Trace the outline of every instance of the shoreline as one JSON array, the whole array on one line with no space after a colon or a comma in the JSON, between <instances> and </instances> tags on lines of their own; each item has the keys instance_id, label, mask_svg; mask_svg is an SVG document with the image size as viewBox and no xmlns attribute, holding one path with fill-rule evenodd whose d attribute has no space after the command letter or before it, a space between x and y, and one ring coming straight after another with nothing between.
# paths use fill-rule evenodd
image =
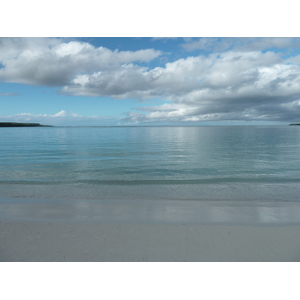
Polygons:
<instances>
[{"instance_id":1,"label":"shoreline","mask_svg":"<svg viewBox=\"0 0 300 300\"><path fill-rule=\"evenodd\" d=\"M173 200L143 199L139 200L117 199L96 200L88 199L52 199L30 198L0 198L0 221L68 222L91 223L157 224L187 224L234 225L270 226L285 225L300 225L300 202L290 201L252 201L246 200L242 201L214 200Z\"/></svg>"},{"instance_id":2,"label":"shoreline","mask_svg":"<svg viewBox=\"0 0 300 300\"><path fill-rule=\"evenodd\" d=\"M55 127L51 125L43 125L39 123L28 123L12 122L0 122L0 127Z\"/></svg>"}]
</instances>

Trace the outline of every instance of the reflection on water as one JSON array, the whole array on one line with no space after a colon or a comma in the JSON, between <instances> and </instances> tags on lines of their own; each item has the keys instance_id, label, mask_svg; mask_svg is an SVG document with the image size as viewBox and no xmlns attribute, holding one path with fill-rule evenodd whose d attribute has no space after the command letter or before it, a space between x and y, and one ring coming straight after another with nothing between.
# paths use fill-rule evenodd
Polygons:
<instances>
[{"instance_id":1,"label":"reflection on water","mask_svg":"<svg viewBox=\"0 0 300 300\"><path fill-rule=\"evenodd\" d=\"M46 222L51 221L92 222L100 222L108 223L112 222L133 223L148 223L163 224L167 223L182 224L247 224L257 225L296 224L300 224L300 203L294 202L259 202L255 203L251 202L209 201L145 200L111 200L107 201L79 200L57 200L11 199L2 199L0 203L0 220L21 221L42 221Z\"/></svg>"}]
</instances>

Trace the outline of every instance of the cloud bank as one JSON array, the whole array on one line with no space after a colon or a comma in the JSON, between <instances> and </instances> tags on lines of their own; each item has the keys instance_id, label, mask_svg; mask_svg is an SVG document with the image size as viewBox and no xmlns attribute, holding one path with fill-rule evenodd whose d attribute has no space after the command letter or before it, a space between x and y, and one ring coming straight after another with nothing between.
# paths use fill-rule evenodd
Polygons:
<instances>
[{"instance_id":1,"label":"cloud bank","mask_svg":"<svg viewBox=\"0 0 300 300\"><path fill-rule=\"evenodd\" d=\"M73 126L75 123L78 126L98 126L100 122L103 126L107 125L108 126L115 124L116 120L112 118L107 117L91 116L86 117L80 115L76 113L70 113L63 110L51 115L49 114L43 114L23 113L7 116L0 116L2 122L29 122L40 123L44 125L67 126Z\"/></svg>"},{"instance_id":2,"label":"cloud bank","mask_svg":"<svg viewBox=\"0 0 300 300\"><path fill-rule=\"evenodd\" d=\"M258 38L248 37L246 38L199 38L195 40L194 39L185 43L181 44L181 47L188 51L202 50L215 52L226 51L234 49L238 51L260 51L273 48L280 49L288 48L292 49L296 48L300 48L300 39L298 38L287 37L269 38Z\"/></svg>"},{"instance_id":3,"label":"cloud bank","mask_svg":"<svg viewBox=\"0 0 300 300\"><path fill-rule=\"evenodd\" d=\"M57 39L0 39L0 80L4 81L34 85L60 87L60 92L68 95L97 97L108 96L115 99L134 99L143 100L157 98L169 102L158 106L136 107L136 111L127 112L126 122L180 122L238 120L283 121L289 122L300 121L300 54L295 55L294 50L300 47L299 39L290 38L224 39L204 38L197 40L186 39L186 43L180 46L188 52L199 50L199 55L189 56L167 63L162 67L147 67L148 63L162 55L162 51L153 49L144 49L136 51L113 51L104 47L95 47L87 43ZM210 51L201 55L201 50ZM285 51L284 56L280 50Z\"/></svg>"}]
</instances>

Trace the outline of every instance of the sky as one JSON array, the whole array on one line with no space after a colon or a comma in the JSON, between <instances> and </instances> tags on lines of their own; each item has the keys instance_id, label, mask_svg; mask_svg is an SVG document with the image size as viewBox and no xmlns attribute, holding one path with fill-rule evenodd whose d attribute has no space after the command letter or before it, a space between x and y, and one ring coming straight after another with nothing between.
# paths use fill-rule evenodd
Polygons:
<instances>
[{"instance_id":1,"label":"sky","mask_svg":"<svg viewBox=\"0 0 300 300\"><path fill-rule=\"evenodd\" d=\"M276 125L300 122L300 38L280 37L280 29L268 37L249 35L243 26L238 38L226 32L219 36L221 18L215 30L207 35L196 26L192 34L179 37L183 27L179 24L171 34L161 29L152 30L153 24L159 22L164 13L155 10L156 16L155 20L147 15L139 16L138 22L151 25L151 30L139 30L135 19L130 23L127 15L121 20L124 26L134 27L136 31L122 32L118 22L116 28L111 35L99 29L103 24L109 25L116 20L106 19L101 23L99 18L90 17L82 21L70 35L60 29L51 34L41 26L41 31L18 34L20 27L15 31L0 38L0 122L31 122L59 126L160 126L177 125L187 126L210 125ZM216 19L194 18L194 13L190 11L189 19L183 19L184 23L214 25ZM40 28L27 16L23 26L28 24L36 30ZM86 32L93 34L79 37L82 27L95 28ZM177 24L178 16L169 14L167 18ZM79 14L74 13L70 18L72 27ZM8 17L3 22L9 23L14 21ZM22 8L16 17L21 19ZM177 13L181 13L182 7L177 7ZM266 22L263 13L260 22ZM52 18L50 5L48 18ZM66 23L65 17L61 17L61 22ZM238 28L235 21L231 27ZM88 23L90 19L94 22L92 26ZM82 7L78 7L77 13L81 12ZM118 18L123 13L120 8ZM266 33L259 27L260 32Z\"/></svg>"}]
</instances>

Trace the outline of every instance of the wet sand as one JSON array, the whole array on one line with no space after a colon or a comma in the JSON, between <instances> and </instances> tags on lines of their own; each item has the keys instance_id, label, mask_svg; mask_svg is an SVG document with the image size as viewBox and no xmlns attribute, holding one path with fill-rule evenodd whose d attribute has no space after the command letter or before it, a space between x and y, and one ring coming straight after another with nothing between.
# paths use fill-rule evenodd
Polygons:
<instances>
[{"instance_id":1,"label":"wet sand","mask_svg":"<svg viewBox=\"0 0 300 300\"><path fill-rule=\"evenodd\" d=\"M300 261L300 228L298 203L232 203L199 203L195 201L188 202L142 201L137 205L136 201L56 201L33 199L0 199L0 261L54 262L67 261L75 262L84 261L115 262L126 261L177 262L181 261L198 262L284 261Z\"/></svg>"}]
</instances>

